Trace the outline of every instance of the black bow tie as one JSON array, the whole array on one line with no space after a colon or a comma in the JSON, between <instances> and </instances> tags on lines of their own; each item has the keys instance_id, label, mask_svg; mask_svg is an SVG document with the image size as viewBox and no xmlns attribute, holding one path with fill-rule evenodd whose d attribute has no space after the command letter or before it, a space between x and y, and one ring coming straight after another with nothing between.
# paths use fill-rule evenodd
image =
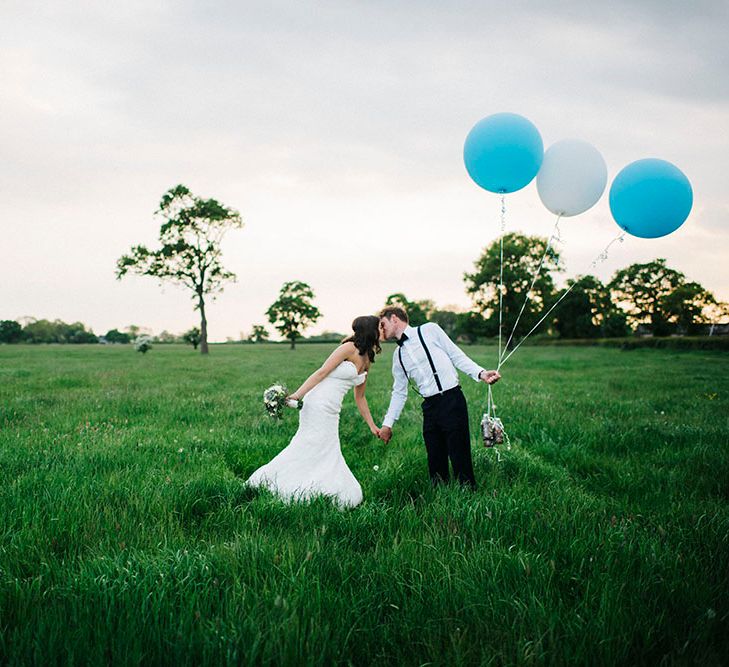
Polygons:
<instances>
[{"instance_id":1,"label":"black bow tie","mask_svg":"<svg viewBox=\"0 0 729 667\"><path fill-rule=\"evenodd\" d=\"M403 333L401 337L399 339L395 339L398 346L402 347L402 346L407 339L408 341L408 337L407 335Z\"/></svg>"}]
</instances>

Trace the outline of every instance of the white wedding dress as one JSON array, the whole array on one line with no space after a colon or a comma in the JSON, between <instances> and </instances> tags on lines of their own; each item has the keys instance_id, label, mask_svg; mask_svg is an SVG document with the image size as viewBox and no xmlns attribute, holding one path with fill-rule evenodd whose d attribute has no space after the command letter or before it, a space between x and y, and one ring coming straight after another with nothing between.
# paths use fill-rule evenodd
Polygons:
<instances>
[{"instance_id":1,"label":"white wedding dress","mask_svg":"<svg viewBox=\"0 0 729 667\"><path fill-rule=\"evenodd\" d=\"M288 500L305 499L320 495L329 496L343 507L352 507L361 503L363 496L361 487L349 468L342 454L339 436L339 420L343 398L349 390L365 381L367 372L359 374L354 363L347 360L339 364L329 375L306 394L300 415L299 428L288 446L267 464L256 470L247 482L250 486L265 487Z\"/></svg>"}]
</instances>

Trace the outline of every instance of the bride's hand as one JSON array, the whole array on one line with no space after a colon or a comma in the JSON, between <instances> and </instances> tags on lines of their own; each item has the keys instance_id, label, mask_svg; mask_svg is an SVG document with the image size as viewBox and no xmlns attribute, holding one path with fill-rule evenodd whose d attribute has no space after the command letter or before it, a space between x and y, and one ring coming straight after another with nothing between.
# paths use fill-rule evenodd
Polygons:
<instances>
[{"instance_id":1,"label":"bride's hand","mask_svg":"<svg viewBox=\"0 0 729 667\"><path fill-rule=\"evenodd\" d=\"M370 429L370 430L373 435L379 439L380 435L380 429L376 427L372 428L371 426Z\"/></svg>"}]
</instances>

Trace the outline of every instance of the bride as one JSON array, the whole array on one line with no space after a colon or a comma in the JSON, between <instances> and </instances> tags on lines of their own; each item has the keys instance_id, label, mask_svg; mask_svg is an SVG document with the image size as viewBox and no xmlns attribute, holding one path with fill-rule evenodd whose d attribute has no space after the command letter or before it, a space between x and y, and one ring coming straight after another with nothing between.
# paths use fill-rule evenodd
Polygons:
<instances>
[{"instance_id":1,"label":"bride","mask_svg":"<svg viewBox=\"0 0 729 667\"><path fill-rule=\"evenodd\" d=\"M252 486L267 488L288 500L309 498L318 495L330 496L341 506L352 507L362 502L362 488L347 465L341 452L338 428L343 398L350 388L354 388L355 403L373 435L379 436L379 431L371 415L365 395L368 370L375 359L375 354L381 352L380 344L379 319L374 316L360 316L352 322L353 332L301 386L289 398L304 399L298 429L289 445L267 464L255 471L247 483Z\"/></svg>"}]
</instances>

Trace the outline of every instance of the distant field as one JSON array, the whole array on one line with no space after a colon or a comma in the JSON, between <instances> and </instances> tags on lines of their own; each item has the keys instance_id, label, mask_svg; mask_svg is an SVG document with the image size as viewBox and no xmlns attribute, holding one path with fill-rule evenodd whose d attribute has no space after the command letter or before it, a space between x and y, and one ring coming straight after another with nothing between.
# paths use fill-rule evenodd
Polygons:
<instances>
[{"instance_id":1,"label":"distant field","mask_svg":"<svg viewBox=\"0 0 729 667\"><path fill-rule=\"evenodd\" d=\"M284 505L268 494L250 492L242 482L288 443L296 428L296 413L275 424L262 412L261 391L277 379L295 388L328 353L330 346L213 346L208 359L183 346L157 346L144 357L129 346L0 346L0 664L152 664L556 664L726 664L729 653L729 357L726 353L594 348L521 348L508 363L494 396L514 446L499 464L478 442L477 425L485 405L485 387L466 379L479 492L473 494L454 487L430 490L420 430L419 398L411 396L389 446L372 438L348 396L341 418L342 451L364 489L365 503L353 511L339 511L323 499L308 505ZM383 416L389 398L391 345L369 375L368 396L376 420ZM468 354L492 368L495 348L471 347Z\"/></svg>"}]
</instances>

